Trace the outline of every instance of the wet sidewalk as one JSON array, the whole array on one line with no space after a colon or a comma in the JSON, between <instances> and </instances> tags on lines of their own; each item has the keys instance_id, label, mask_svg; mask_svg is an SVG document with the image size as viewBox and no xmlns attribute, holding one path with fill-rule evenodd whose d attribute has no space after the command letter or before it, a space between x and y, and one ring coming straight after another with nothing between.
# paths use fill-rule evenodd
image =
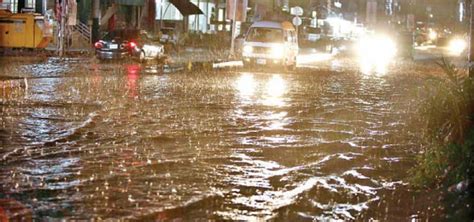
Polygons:
<instances>
[{"instance_id":1,"label":"wet sidewalk","mask_svg":"<svg viewBox=\"0 0 474 222\"><path fill-rule=\"evenodd\" d=\"M166 53L165 51L165 55L170 57L170 61L174 63L182 63L184 64L190 62L221 62L230 61L230 55L229 50L214 50L203 48L185 47L178 52L174 52ZM87 48L81 47L79 48L70 48L66 50L66 55L83 55L94 56L94 48ZM55 46L51 46L45 49L49 54L54 54L57 49Z\"/></svg>"}]
</instances>

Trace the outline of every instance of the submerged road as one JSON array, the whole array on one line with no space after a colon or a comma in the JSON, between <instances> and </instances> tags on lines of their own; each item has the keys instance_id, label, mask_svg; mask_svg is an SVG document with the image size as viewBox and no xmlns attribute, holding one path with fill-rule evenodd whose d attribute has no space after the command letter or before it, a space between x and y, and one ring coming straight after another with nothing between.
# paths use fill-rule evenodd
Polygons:
<instances>
[{"instance_id":1,"label":"submerged road","mask_svg":"<svg viewBox=\"0 0 474 222\"><path fill-rule=\"evenodd\" d=\"M161 220L175 219L254 220L272 219L294 221L329 219L356 220L382 220L436 219L440 216L437 196L429 193L415 193L408 185L408 171L414 164L414 158L421 145L419 130L411 125L417 101L417 94L429 74L441 71L432 65L398 61L386 67L360 67L356 61L348 58L327 58L323 56L306 58L294 73L244 69L164 72L156 66L127 63L102 63L84 58L61 60L54 58L35 59L1 58L0 75L5 78L15 77L27 83L10 90L3 90L0 99L0 200L19 203L35 218Z\"/></svg>"}]
</instances>

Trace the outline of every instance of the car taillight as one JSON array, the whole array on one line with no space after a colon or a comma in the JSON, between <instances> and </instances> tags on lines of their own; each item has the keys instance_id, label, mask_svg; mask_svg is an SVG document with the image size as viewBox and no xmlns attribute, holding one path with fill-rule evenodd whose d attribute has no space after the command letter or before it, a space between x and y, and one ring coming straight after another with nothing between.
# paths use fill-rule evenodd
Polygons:
<instances>
[{"instance_id":1,"label":"car taillight","mask_svg":"<svg viewBox=\"0 0 474 222\"><path fill-rule=\"evenodd\" d=\"M137 47L137 44L134 42L129 42L129 47L132 48L132 49Z\"/></svg>"},{"instance_id":2,"label":"car taillight","mask_svg":"<svg viewBox=\"0 0 474 222\"><path fill-rule=\"evenodd\" d=\"M96 42L94 45L94 46L96 49L100 49L103 48L103 44L100 42Z\"/></svg>"}]
</instances>

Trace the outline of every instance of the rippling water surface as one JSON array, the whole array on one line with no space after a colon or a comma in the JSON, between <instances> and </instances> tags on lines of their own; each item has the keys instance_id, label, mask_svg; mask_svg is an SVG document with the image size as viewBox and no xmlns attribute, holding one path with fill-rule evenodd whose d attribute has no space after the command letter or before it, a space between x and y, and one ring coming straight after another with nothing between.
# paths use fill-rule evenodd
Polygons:
<instances>
[{"instance_id":1,"label":"rippling water surface","mask_svg":"<svg viewBox=\"0 0 474 222\"><path fill-rule=\"evenodd\" d=\"M132 64L99 64L83 59L60 60L51 58L21 62L1 62L0 70L7 76L26 78L28 87L3 93L1 98L0 177L0 198L16 200L33 211L33 218L56 217L74 219L148 219L163 220L176 218L189 219L202 218L240 220L269 219L301 220L330 219L353 220L357 219L402 220L433 217L427 208L431 203L428 196L411 191L407 185L407 171L413 164L413 156L420 146L416 131L408 126L415 92L422 81L414 64L402 64L383 74L362 73L351 61L337 60L315 67L302 69L293 74L269 72L227 71L176 73L162 73L157 67Z\"/></svg>"}]
</instances>

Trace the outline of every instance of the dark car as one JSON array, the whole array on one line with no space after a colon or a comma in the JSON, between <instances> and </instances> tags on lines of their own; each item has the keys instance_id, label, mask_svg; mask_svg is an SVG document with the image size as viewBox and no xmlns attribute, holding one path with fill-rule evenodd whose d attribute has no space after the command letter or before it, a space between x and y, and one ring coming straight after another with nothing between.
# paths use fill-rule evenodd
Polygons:
<instances>
[{"instance_id":1,"label":"dark car","mask_svg":"<svg viewBox=\"0 0 474 222\"><path fill-rule=\"evenodd\" d=\"M170 44L174 45L178 44L178 38L176 33L174 29L175 28L163 28L159 31L162 33L160 37L160 42L164 44Z\"/></svg>"},{"instance_id":2,"label":"dark car","mask_svg":"<svg viewBox=\"0 0 474 222\"><path fill-rule=\"evenodd\" d=\"M100 40L95 43L95 50L97 58L102 60L109 59L137 58L141 61L149 60L154 59L161 59L164 55L164 50L163 46L159 42L159 40L155 41L146 34L146 32L138 30L129 30L126 29L122 30L116 30L108 33Z\"/></svg>"},{"instance_id":3,"label":"dark car","mask_svg":"<svg viewBox=\"0 0 474 222\"><path fill-rule=\"evenodd\" d=\"M134 50L137 45L136 40L138 36L138 31L134 30L117 30L115 31L109 32L102 38L94 44L96 54L97 58L102 60L105 59L118 59L127 58L131 56Z\"/></svg>"}]
</instances>

